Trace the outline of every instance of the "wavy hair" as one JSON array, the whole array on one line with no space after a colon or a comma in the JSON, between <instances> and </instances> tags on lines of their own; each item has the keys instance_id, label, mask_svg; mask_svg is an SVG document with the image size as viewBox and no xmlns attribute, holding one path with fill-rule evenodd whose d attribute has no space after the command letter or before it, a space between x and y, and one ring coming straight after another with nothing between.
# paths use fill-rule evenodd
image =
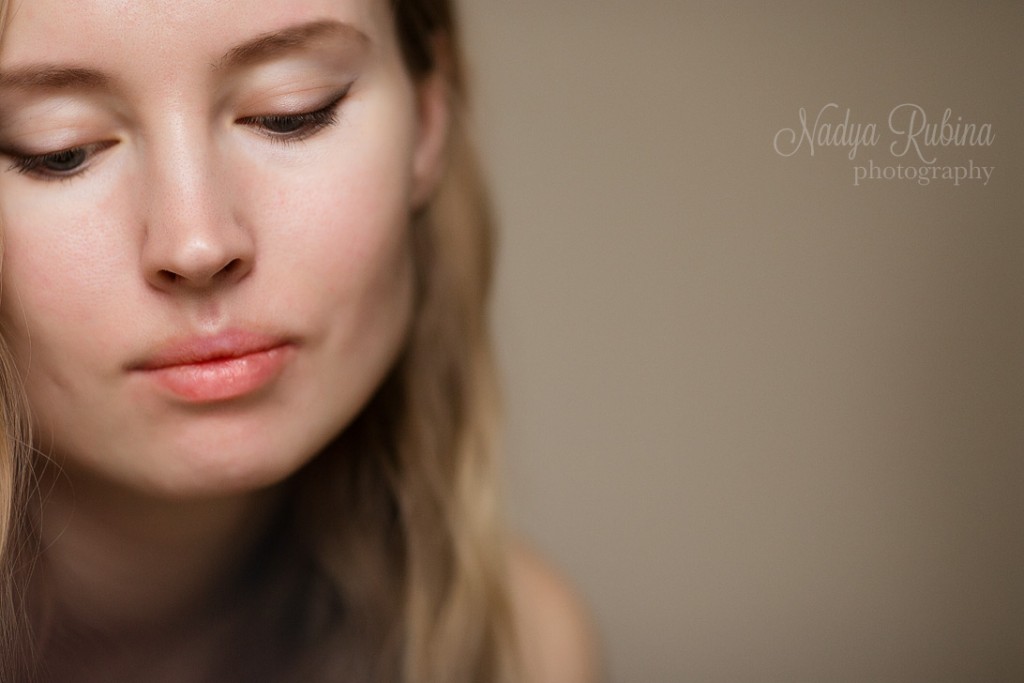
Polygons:
<instances>
[{"instance_id":1,"label":"wavy hair","mask_svg":"<svg viewBox=\"0 0 1024 683\"><path fill-rule=\"evenodd\" d=\"M31 432L21 383L4 340L0 336L0 681L29 681L32 659L30 652L30 626L25 605L29 571L33 553L29 552L30 542L35 536L29 513L31 502L29 487L32 478ZM0 0L0 46L6 26L9 8L8 0ZM0 266L2 266L4 249L0 240Z\"/></svg>"},{"instance_id":2,"label":"wavy hair","mask_svg":"<svg viewBox=\"0 0 1024 683\"><path fill-rule=\"evenodd\" d=\"M20 382L4 343L0 338L0 442L0 681L22 681L28 679L31 660L29 654L31 641L25 601L28 576L33 553L29 552L30 540L34 538L29 512L31 500L28 487L32 479L29 429Z\"/></svg>"},{"instance_id":3,"label":"wavy hair","mask_svg":"<svg viewBox=\"0 0 1024 683\"><path fill-rule=\"evenodd\" d=\"M390 374L364 409L334 442L291 481L290 502L270 541L260 548L238 590L244 608L234 617L238 656L224 663L224 680L282 680L334 680L400 683L500 683L515 680L517 667L505 565L507 551L499 522L494 465L497 398L486 311L493 263L493 238L489 203L469 131L466 81L454 10L449 0L389 0L407 72L417 82L438 72L446 79L451 113L445 173L433 198L410 222L416 277L415 310L406 344ZM29 469L22 411L16 401L16 377L9 365L0 364L3 397L0 451L0 605L0 680L20 680L27 657L27 621L19 601L25 593L25 577L17 571L32 533L27 522ZM10 3L0 0L0 31Z\"/></svg>"},{"instance_id":4,"label":"wavy hair","mask_svg":"<svg viewBox=\"0 0 1024 683\"><path fill-rule=\"evenodd\" d=\"M313 491L297 498L311 514L301 528L318 529L327 520L336 520L337 528L318 535L318 555L339 586L348 587L350 608L363 615L359 634L386 647L366 646L384 658L367 663L366 681L401 661L401 674L383 676L383 680L454 682L511 680L514 663L510 608L505 588L505 548L498 524L494 466L497 398L486 311L493 264L493 237L488 199L468 129L466 81L453 6L446 0L392 0L396 30L410 74L418 80L441 68L449 83L451 117L447 171L434 198L412 222L418 296L410 338L392 374L371 403L339 439L339 457L326 457L314 462ZM358 642L357 634L348 632L348 642Z\"/></svg>"}]
</instances>

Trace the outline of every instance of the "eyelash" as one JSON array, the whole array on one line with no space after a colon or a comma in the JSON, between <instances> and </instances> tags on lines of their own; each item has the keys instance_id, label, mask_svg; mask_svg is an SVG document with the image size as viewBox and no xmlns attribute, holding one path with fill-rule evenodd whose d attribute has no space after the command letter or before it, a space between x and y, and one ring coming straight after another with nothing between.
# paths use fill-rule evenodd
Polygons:
<instances>
[{"instance_id":1,"label":"eyelash","mask_svg":"<svg viewBox=\"0 0 1024 683\"><path fill-rule=\"evenodd\" d=\"M89 168L83 165L92 156L116 144L115 142L103 142L74 147L39 155L24 155L9 153L13 160L9 168L21 174L56 180L65 180L80 175ZM59 163L67 160L68 156L74 157L84 155L83 160L72 168L65 171L49 169L43 166L48 163Z\"/></svg>"},{"instance_id":2,"label":"eyelash","mask_svg":"<svg viewBox=\"0 0 1024 683\"><path fill-rule=\"evenodd\" d=\"M243 117L237 120L238 124L256 128L260 134L280 144L289 144L304 141L337 122L339 105L347 96L351 86L347 87L323 107L313 111L294 114L280 114ZM89 161L96 154L118 143L112 141L77 146L39 155L25 155L8 152L13 161L9 168L21 174L48 180L66 180L83 175L89 168ZM73 159L77 156L82 158L81 162L66 171L47 168L47 164L67 163L69 155ZM275 127L289 129L275 131Z\"/></svg>"},{"instance_id":3,"label":"eyelash","mask_svg":"<svg viewBox=\"0 0 1024 683\"><path fill-rule=\"evenodd\" d=\"M333 98L326 106L314 111L295 114L280 114L244 117L235 121L242 125L257 127L261 134L277 142L286 143L299 142L313 136L325 128L336 123L339 105L346 98L351 86L348 86ZM293 123L299 125L295 130L277 131L273 129L273 125L284 123L286 127Z\"/></svg>"}]
</instances>

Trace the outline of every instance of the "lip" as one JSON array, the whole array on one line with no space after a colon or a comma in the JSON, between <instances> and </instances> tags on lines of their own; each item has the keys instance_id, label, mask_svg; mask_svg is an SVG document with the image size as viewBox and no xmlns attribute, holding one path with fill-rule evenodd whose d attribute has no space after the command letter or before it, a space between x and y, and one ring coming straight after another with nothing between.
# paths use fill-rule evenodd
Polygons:
<instances>
[{"instance_id":1,"label":"lip","mask_svg":"<svg viewBox=\"0 0 1024 683\"><path fill-rule=\"evenodd\" d=\"M168 340L140 362L130 365L129 370L137 372L180 399L193 403L206 403L236 399L256 392L269 384L281 374L294 350L294 343L286 338L240 330L229 330L216 335L187 337Z\"/></svg>"}]
</instances>

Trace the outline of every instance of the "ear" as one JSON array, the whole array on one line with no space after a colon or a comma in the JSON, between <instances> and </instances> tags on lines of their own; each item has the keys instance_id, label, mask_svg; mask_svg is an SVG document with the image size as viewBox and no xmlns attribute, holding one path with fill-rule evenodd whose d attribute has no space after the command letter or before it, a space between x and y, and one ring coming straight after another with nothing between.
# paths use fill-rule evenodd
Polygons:
<instances>
[{"instance_id":1,"label":"ear","mask_svg":"<svg viewBox=\"0 0 1024 683\"><path fill-rule=\"evenodd\" d=\"M451 73L450 69L451 61L448 41L438 36L433 42L436 58L434 69L415 83L417 112L417 133L413 161L412 205L414 210L419 210L430 200L443 177L447 163L446 152L452 109Z\"/></svg>"}]
</instances>

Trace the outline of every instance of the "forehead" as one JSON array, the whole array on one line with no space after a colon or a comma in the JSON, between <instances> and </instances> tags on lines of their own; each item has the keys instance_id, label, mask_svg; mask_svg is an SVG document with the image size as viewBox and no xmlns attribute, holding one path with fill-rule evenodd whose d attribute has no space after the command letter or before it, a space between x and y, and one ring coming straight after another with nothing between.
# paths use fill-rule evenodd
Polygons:
<instances>
[{"instance_id":1,"label":"forehead","mask_svg":"<svg viewBox=\"0 0 1024 683\"><path fill-rule=\"evenodd\" d=\"M232 48L261 35L273 33L287 27L318 21L342 22L367 35L378 48L391 49L394 42L392 22L387 0L12 0L0 52L0 61L6 67L38 62L152 69L160 65L185 68L190 63L214 63Z\"/></svg>"}]
</instances>

